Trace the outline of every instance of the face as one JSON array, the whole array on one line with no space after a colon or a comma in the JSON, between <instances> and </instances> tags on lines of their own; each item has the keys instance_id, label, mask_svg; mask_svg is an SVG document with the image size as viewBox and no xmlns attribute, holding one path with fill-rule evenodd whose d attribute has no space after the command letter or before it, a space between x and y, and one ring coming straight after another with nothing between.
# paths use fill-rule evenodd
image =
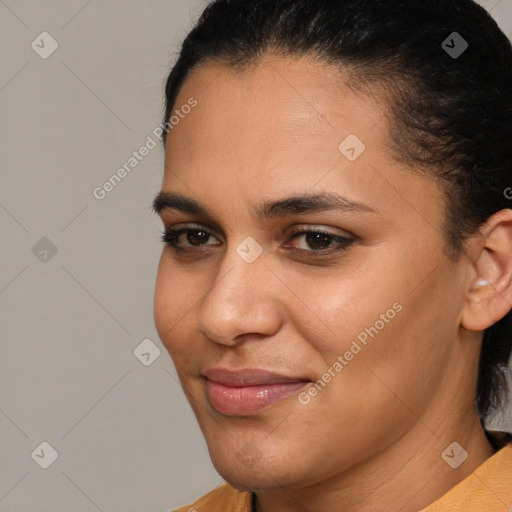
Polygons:
<instances>
[{"instance_id":1,"label":"face","mask_svg":"<svg viewBox=\"0 0 512 512\"><path fill-rule=\"evenodd\" d=\"M285 486L298 489L333 478L398 442L405 434L416 435L420 418L434 430L445 413L436 397L450 381L464 295L464 270L444 255L442 234L443 206L440 188L431 178L418 176L392 159L386 145L389 123L385 101L361 95L344 85L343 73L307 57L296 59L269 56L243 75L217 63L204 63L186 80L175 105L176 111L193 97L198 104L172 128L168 136L162 192L174 195L161 198L159 211L169 237L161 256L155 292L154 313L157 330L176 367L178 376L207 442L214 466L225 479L240 489L254 490Z\"/></svg>"}]
</instances>

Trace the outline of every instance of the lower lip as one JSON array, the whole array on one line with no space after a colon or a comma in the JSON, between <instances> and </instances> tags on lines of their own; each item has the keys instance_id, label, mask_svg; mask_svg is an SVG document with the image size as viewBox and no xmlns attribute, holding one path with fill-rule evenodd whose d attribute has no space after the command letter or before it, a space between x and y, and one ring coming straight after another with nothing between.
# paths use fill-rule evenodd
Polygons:
<instances>
[{"instance_id":1,"label":"lower lip","mask_svg":"<svg viewBox=\"0 0 512 512\"><path fill-rule=\"evenodd\" d=\"M206 385L209 400L212 406L218 411L227 415L250 415L258 412L266 408L272 404L293 395L310 382L299 382L239 387L231 387L207 380Z\"/></svg>"}]
</instances>

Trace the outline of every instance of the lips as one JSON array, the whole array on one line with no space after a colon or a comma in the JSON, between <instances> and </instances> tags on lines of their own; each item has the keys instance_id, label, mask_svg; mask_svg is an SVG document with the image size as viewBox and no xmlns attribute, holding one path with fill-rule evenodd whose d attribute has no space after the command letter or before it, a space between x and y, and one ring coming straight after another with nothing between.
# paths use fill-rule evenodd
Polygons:
<instances>
[{"instance_id":1,"label":"lips","mask_svg":"<svg viewBox=\"0 0 512 512\"><path fill-rule=\"evenodd\" d=\"M204 376L210 380L223 385L232 387L251 386L270 384L278 384L308 381L309 379L302 377L291 377L260 369L254 369L232 370L224 368L211 368L204 371Z\"/></svg>"},{"instance_id":2,"label":"lips","mask_svg":"<svg viewBox=\"0 0 512 512\"><path fill-rule=\"evenodd\" d=\"M206 388L209 401L213 408L226 415L250 415L258 412L277 402L296 394L299 390L312 381L303 377L292 377L260 369L249 368L236 371L224 368L211 368L205 371L203 375L206 379Z\"/></svg>"}]
</instances>

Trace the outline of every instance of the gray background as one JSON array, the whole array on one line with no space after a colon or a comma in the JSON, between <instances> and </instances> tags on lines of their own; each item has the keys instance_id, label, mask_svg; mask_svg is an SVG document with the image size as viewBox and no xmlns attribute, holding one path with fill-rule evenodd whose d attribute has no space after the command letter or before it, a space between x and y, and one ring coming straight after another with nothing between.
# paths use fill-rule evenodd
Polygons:
<instances>
[{"instance_id":1,"label":"gray background","mask_svg":"<svg viewBox=\"0 0 512 512\"><path fill-rule=\"evenodd\" d=\"M147 2L104 0L0 0L0 44L2 59L0 78L1 153L0 224L2 247L0 255L0 323L2 332L0 366L0 512L168 511L193 501L223 481L211 466L206 445L180 387L171 360L159 340L153 322L152 305L154 284L161 247L161 222L150 211L150 202L161 185L164 151L158 146L101 201L92 195L143 144L159 124L163 107L162 86L183 37L205 5L205 0L152 0ZM512 34L512 0L482 0L510 38ZM30 45L46 30L60 45L52 55L43 60ZM133 350L147 338L162 352L148 367L136 358ZM58 452L58 458L45 470L39 464L51 459L50 449L38 446L45 440ZM494 419L495 428L512 429L512 414Z\"/></svg>"}]
</instances>

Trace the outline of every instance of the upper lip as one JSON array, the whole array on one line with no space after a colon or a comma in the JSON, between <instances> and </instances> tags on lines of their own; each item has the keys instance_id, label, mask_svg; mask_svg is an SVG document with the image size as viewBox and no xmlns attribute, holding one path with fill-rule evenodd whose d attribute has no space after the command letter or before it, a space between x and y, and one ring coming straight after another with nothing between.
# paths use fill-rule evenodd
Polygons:
<instances>
[{"instance_id":1,"label":"upper lip","mask_svg":"<svg viewBox=\"0 0 512 512\"><path fill-rule=\"evenodd\" d=\"M233 387L252 386L270 384L274 384L298 382L304 382L310 380L302 377L294 377L283 375L278 373L256 368L248 368L235 370L217 367L208 369L202 374L209 380L227 386Z\"/></svg>"}]
</instances>

